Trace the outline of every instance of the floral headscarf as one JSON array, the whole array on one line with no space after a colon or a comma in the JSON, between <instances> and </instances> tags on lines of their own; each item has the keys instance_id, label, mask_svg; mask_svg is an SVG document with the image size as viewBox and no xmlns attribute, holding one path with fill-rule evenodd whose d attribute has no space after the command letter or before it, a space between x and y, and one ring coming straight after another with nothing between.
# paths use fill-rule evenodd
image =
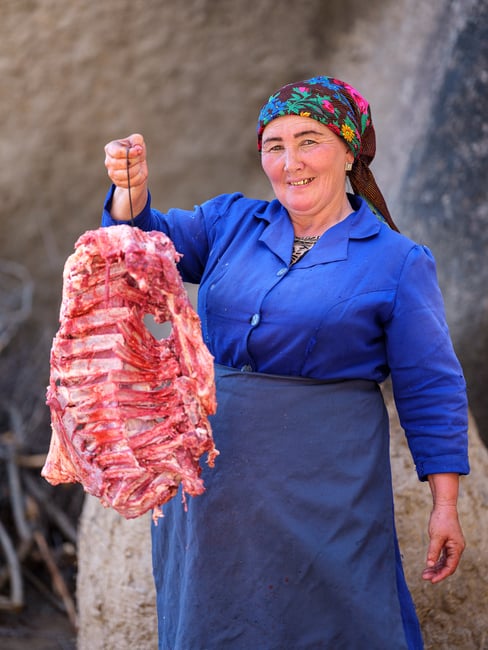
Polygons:
<instances>
[{"instance_id":1,"label":"floral headscarf","mask_svg":"<svg viewBox=\"0 0 488 650\"><path fill-rule=\"evenodd\" d=\"M353 192L365 198L375 214L393 229L398 230L392 219L382 194L377 185L369 166L375 155L376 145L375 135L369 103L362 97L358 91L348 84L332 77L318 76L310 79L285 85L270 97L260 111L257 128L258 149L261 150L262 136L264 129L272 120L285 115L297 115L314 119L322 123L343 139L354 155L353 169L348 174Z\"/></svg>"}]
</instances>

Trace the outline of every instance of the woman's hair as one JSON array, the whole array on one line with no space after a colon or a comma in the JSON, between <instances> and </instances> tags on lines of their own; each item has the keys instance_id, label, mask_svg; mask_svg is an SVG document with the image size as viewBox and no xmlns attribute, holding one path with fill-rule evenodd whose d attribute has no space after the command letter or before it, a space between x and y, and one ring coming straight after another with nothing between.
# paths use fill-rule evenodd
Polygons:
<instances>
[{"instance_id":1,"label":"woman's hair","mask_svg":"<svg viewBox=\"0 0 488 650\"><path fill-rule=\"evenodd\" d=\"M354 162L351 170L348 174L353 191L365 199L374 213L394 230L398 230L392 219L383 196L377 185L369 166L374 157L376 149L376 141L369 103L357 90L348 84L332 77L319 76L285 85L271 96L260 110L257 128L258 149L261 150L263 131L270 122L279 117L290 115L296 115L317 120L342 138L354 155Z\"/></svg>"}]
</instances>

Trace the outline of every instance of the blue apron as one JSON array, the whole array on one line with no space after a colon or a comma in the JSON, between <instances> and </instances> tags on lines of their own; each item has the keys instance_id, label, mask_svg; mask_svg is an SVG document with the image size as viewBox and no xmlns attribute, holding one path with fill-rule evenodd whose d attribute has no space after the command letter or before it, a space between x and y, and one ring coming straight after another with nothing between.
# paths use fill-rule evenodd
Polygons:
<instances>
[{"instance_id":1,"label":"blue apron","mask_svg":"<svg viewBox=\"0 0 488 650\"><path fill-rule=\"evenodd\" d=\"M421 650L423 646L416 614L404 577L395 532L389 454L389 423L381 392L376 383L362 380L329 383L318 380L247 372L216 366L218 412L212 419L215 442L220 452L214 468L202 469L207 492L189 500L186 512L179 495L164 506L164 517L152 528L153 566L157 595L160 650Z\"/></svg>"}]
</instances>

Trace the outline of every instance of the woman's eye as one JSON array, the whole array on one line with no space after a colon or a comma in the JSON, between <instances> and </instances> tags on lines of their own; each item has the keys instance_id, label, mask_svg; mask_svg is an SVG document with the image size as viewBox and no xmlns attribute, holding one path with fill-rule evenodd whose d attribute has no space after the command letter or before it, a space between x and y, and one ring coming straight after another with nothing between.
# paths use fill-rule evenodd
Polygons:
<instances>
[{"instance_id":1,"label":"woman's eye","mask_svg":"<svg viewBox=\"0 0 488 650\"><path fill-rule=\"evenodd\" d=\"M268 153L279 152L283 150L283 145L277 144L275 145L273 145L266 148L265 153Z\"/></svg>"},{"instance_id":2,"label":"woman's eye","mask_svg":"<svg viewBox=\"0 0 488 650\"><path fill-rule=\"evenodd\" d=\"M303 145L307 146L316 144L316 141L309 139L302 141L302 145Z\"/></svg>"}]
</instances>

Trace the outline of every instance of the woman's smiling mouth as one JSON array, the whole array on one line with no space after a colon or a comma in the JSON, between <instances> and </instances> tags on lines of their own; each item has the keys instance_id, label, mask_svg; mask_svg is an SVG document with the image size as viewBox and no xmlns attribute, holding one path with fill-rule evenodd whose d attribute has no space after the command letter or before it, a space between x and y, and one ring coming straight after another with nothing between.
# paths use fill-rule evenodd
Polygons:
<instances>
[{"instance_id":1,"label":"woman's smiling mouth","mask_svg":"<svg viewBox=\"0 0 488 650\"><path fill-rule=\"evenodd\" d=\"M314 179L312 176L311 178L307 178L295 181L289 181L288 184L292 186L301 186L310 184Z\"/></svg>"}]
</instances>

